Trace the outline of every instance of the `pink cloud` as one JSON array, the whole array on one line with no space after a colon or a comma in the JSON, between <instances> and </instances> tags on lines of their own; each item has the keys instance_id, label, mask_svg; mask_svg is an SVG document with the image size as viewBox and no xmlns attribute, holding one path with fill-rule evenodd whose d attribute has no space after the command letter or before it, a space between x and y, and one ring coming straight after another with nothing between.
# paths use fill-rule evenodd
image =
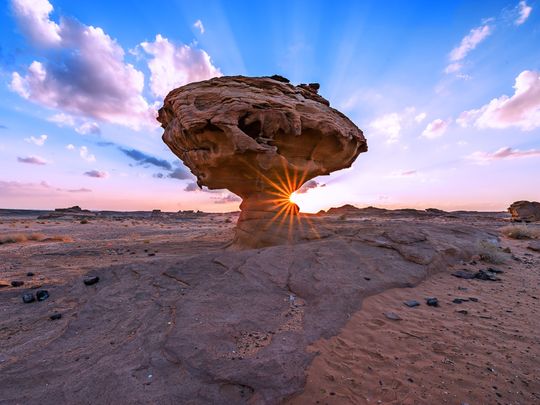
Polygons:
<instances>
[{"instance_id":1,"label":"pink cloud","mask_svg":"<svg viewBox=\"0 0 540 405\"><path fill-rule=\"evenodd\" d=\"M540 150L536 149L526 150L528 151L522 151L508 147L503 147L492 153L478 151L471 154L467 158L476 162L480 164L485 164L491 161L497 160L510 159L522 158L531 157L540 157Z\"/></svg>"},{"instance_id":2,"label":"pink cloud","mask_svg":"<svg viewBox=\"0 0 540 405\"><path fill-rule=\"evenodd\" d=\"M540 72L525 70L516 77L514 86L514 94L510 97L503 95L497 98L492 99L489 103L477 109L464 111L456 121L465 128L471 124L478 128L495 128L502 129L512 127L517 127L525 131L529 131L534 129L540 127Z\"/></svg>"},{"instance_id":3,"label":"pink cloud","mask_svg":"<svg viewBox=\"0 0 540 405\"><path fill-rule=\"evenodd\" d=\"M40 157L36 156L30 156L26 157L17 157L17 161L21 163L31 164L38 165L46 165L47 161Z\"/></svg>"},{"instance_id":4,"label":"pink cloud","mask_svg":"<svg viewBox=\"0 0 540 405\"><path fill-rule=\"evenodd\" d=\"M84 175L89 177L96 178L106 178L110 175L108 173L104 171L92 170L84 173Z\"/></svg>"},{"instance_id":5,"label":"pink cloud","mask_svg":"<svg viewBox=\"0 0 540 405\"><path fill-rule=\"evenodd\" d=\"M429 139L433 139L441 137L446 131L451 121L450 119L446 120L439 119L435 119L427 125L422 134L423 137Z\"/></svg>"}]
</instances>

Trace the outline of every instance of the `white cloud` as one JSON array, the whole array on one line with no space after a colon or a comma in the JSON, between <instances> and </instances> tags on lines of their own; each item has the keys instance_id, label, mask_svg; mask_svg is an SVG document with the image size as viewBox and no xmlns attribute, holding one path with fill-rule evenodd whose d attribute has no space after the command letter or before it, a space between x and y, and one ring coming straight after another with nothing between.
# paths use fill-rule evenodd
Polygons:
<instances>
[{"instance_id":1,"label":"white cloud","mask_svg":"<svg viewBox=\"0 0 540 405\"><path fill-rule=\"evenodd\" d=\"M422 134L423 137L429 139L433 139L441 137L446 131L451 121L450 119L446 120L439 119L435 119L427 125Z\"/></svg>"},{"instance_id":2,"label":"white cloud","mask_svg":"<svg viewBox=\"0 0 540 405\"><path fill-rule=\"evenodd\" d=\"M201 34L204 34L205 30L204 26L201 20L199 18L198 21L197 19L193 25L193 26L199 30Z\"/></svg>"},{"instance_id":3,"label":"white cloud","mask_svg":"<svg viewBox=\"0 0 540 405\"><path fill-rule=\"evenodd\" d=\"M391 114L386 114L377 118L369 124L375 131L384 135L387 137L387 144L396 143L399 139L401 131L401 118L400 114L396 113L389 113Z\"/></svg>"},{"instance_id":4,"label":"white cloud","mask_svg":"<svg viewBox=\"0 0 540 405\"><path fill-rule=\"evenodd\" d=\"M97 134L101 133L99 125L95 122L85 122L79 126L75 128L75 131L79 133L84 135L89 134Z\"/></svg>"},{"instance_id":5,"label":"white cloud","mask_svg":"<svg viewBox=\"0 0 540 405\"><path fill-rule=\"evenodd\" d=\"M74 117L70 115L62 113L60 113L52 116L47 119L48 121L56 123L57 125L61 127L68 126L74 127L76 125Z\"/></svg>"},{"instance_id":6,"label":"white cloud","mask_svg":"<svg viewBox=\"0 0 540 405\"><path fill-rule=\"evenodd\" d=\"M65 113L89 117L138 129L142 127L157 127L155 108L146 101L141 94L144 84L144 75L130 64L124 62L124 50L99 27L88 26L69 18L61 18L59 25L48 18L53 6L46 0L14 0L14 13L25 34L39 47L45 58L44 62L36 61L32 62L25 73L13 72L10 87L22 97L49 108L57 109ZM61 61L57 56L59 49L62 53Z\"/></svg>"},{"instance_id":7,"label":"white cloud","mask_svg":"<svg viewBox=\"0 0 540 405\"><path fill-rule=\"evenodd\" d=\"M402 111L385 114L376 118L368 124L373 130L376 135L381 135L386 137L386 143L391 144L398 142L401 136L402 129L412 124L421 122L428 115L424 112L415 115L416 109L415 107L407 107Z\"/></svg>"},{"instance_id":8,"label":"white cloud","mask_svg":"<svg viewBox=\"0 0 540 405\"><path fill-rule=\"evenodd\" d=\"M79 153L80 157L88 162L95 162L96 160L95 155L91 154L86 146L81 146L79 149Z\"/></svg>"},{"instance_id":9,"label":"white cloud","mask_svg":"<svg viewBox=\"0 0 540 405\"><path fill-rule=\"evenodd\" d=\"M25 141L29 143L33 143L35 145L39 146L43 146L48 137L47 135L43 134L37 138L33 136L28 137L30 138L25 138Z\"/></svg>"},{"instance_id":10,"label":"white cloud","mask_svg":"<svg viewBox=\"0 0 540 405\"><path fill-rule=\"evenodd\" d=\"M76 132L83 135L92 134L101 134L100 126L95 122L77 118L67 114L60 113L52 116L47 119L48 121L56 123L60 127L68 126L74 128Z\"/></svg>"},{"instance_id":11,"label":"white cloud","mask_svg":"<svg viewBox=\"0 0 540 405\"><path fill-rule=\"evenodd\" d=\"M460 45L456 47L450 52L449 56L450 64L445 68L445 73L455 73L461 70L463 66L462 62L469 53L473 50L492 33L492 27L487 22L479 27L473 29L461 40Z\"/></svg>"},{"instance_id":12,"label":"white cloud","mask_svg":"<svg viewBox=\"0 0 540 405\"><path fill-rule=\"evenodd\" d=\"M53 6L46 0L12 0L13 11L21 23L20 27L24 34L30 38L35 43L41 46L57 46L61 42L60 27L54 22L49 19L49 15L53 10Z\"/></svg>"},{"instance_id":13,"label":"white cloud","mask_svg":"<svg viewBox=\"0 0 540 405\"><path fill-rule=\"evenodd\" d=\"M157 97L164 97L173 89L191 82L201 81L222 75L221 71L213 65L209 55L203 50L196 49L184 44L176 46L167 39L158 34L153 42L144 42L140 44L141 48L153 58L148 62L148 66L151 73L150 82L150 88L153 94Z\"/></svg>"},{"instance_id":14,"label":"white cloud","mask_svg":"<svg viewBox=\"0 0 540 405\"><path fill-rule=\"evenodd\" d=\"M504 147L492 153L477 151L466 157L471 160L479 164L486 164L492 161L496 160L511 159L531 157L540 157L540 150L536 149L533 149L525 151L521 151L517 149L513 149L509 147Z\"/></svg>"},{"instance_id":15,"label":"white cloud","mask_svg":"<svg viewBox=\"0 0 540 405\"><path fill-rule=\"evenodd\" d=\"M67 146L66 144L66 149L70 150L74 150L75 148L76 147L72 144L68 144Z\"/></svg>"},{"instance_id":16,"label":"white cloud","mask_svg":"<svg viewBox=\"0 0 540 405\"><path fill-rule=\"evenodd\" d=\"M515 21L515 25L520 25L524 23L528 18L532 10L532 7L528 6L525 0L519 2L518 7L518 17Z\"/></svg>"},{"instance_id":17,"label":"white cloud","mask_svg":"<svg viewBox=\"0 0 540 405\"><path fill-rule=\"evenodd\" d=\"M492 99L489 103L477 109L464 111L456 121L462 126L466 127L472 124L478 128L502 128L517 127L525 131L529 131L534 129L540 127L540 72L526 70L522 72L516 77L514 87L514 94L510 97L503 95L497 98Z\"/></svg>"},{"instance_id":18,"label":"white cloud","mask_svg":"<svg viewBox=\"0 0 540 405\"><path fill-rule=\"evenodd\" d=\"M415 116L414 119L417 123L421 123L427 116L428 115L424 112L422 112Z\"/></svg>"}]
</instances>

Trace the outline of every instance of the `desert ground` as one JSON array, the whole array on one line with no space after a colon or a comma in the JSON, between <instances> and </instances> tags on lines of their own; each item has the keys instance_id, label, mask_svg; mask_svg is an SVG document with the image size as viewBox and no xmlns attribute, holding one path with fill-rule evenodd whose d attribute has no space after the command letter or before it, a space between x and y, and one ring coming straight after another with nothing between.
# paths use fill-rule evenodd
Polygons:
<instances>
[{"instance_id":1,"label":"desert ground","mask_svg":"<svg viewBox=\"0 0 540 405\"><path fill-rule=\"evenodd\" d=\"M536 240L508 238L503 230L511 226L507 213L358 209L345 207L316 215L300 215L300 219L318 237L293 244L256 249L236 249L230 246L238 214L83 212L58 213L0 209L0 404L116 403L157 404L540 404L540 315L540 248ZM22 296L47 291L44 299L24 304ZM90 285L84 283L96 275L100 280ZM539 225L529 224L527 228L536 232Z\"/></svg>"}]
</instances>

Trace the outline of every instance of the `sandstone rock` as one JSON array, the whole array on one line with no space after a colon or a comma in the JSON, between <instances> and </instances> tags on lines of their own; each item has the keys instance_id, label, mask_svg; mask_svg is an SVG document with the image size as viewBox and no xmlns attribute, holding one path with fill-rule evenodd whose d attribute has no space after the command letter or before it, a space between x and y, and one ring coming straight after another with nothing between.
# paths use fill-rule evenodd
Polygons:
<instances>
[{"instance_id":1,"label":"sandstone rock","mask_svg":"<svg viewBox=\"0 0 540 405\"><path fill-rule=\"evenodd\" d=\"M513 203L512 203L508 210L512 216L512 220L517 221L526 221L524 222L540 221L540 202L518 201Z\"/></svg>"},{"instance_id":2,"label":"sandstone rock","mask_svg":"<svg viewBox=\"0 0 540 405\"><path fill-rule=\"evenodd\" d=\"M170 92L165 99L158 118L165 130L163 140L197 178L197 183L212 189L228 189L242 198L241 211L236 230L235 245L242 247L259 247L282 243L298 238L317 237L309 232L309 226L302 226L297 206L289 200L290 195L309 179L351 166L360 152L367 152L367 144L361 130L344 115L329 106L329 102L318 94L318 85L314 83L296 86L289 84L287 79L279 76L253 78L240 76L218 78L186 85Z\"/></svg>"}]
</instances>

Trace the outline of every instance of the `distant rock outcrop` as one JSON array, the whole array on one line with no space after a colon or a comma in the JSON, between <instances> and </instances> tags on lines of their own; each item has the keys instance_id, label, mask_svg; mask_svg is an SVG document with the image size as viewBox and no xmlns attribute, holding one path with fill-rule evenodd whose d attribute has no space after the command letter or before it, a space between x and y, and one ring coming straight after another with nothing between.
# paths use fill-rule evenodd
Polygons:
<instances>
[{"instance_id":1,"label":"distant rock outcrop","mask_svg":"<svg viewBox=\"0 0 540 405\"><path fill-rule=\"evenodd\" d=\"M228 189L242 198L241 211L236 230L235 245L242 247L260 247L282 243L297 237L298 207L288 199L307 180L350 166L361 152L367 151L367 144L361 130L343 114L329 106L329 102L318 94L319 85L315 83L294 86L281 76L255 77L232 76L218 78L186 85L170 92L165 99L158 118L165 130L163 140L197 178L197 183L212 189Z\"/></svg>"},{"instance_id":2,"label":"distant rock outcrop","mask_svg":"<svg viewBox=\"0 0 540 405\"><path fill-rule=\"evenodd\" d=\"M512 220L517 221L522 221L529 222L540 221L540 202L517 201L512 203L508 209L508 210L512 217Z\"/></svg>"}]
</instances>

